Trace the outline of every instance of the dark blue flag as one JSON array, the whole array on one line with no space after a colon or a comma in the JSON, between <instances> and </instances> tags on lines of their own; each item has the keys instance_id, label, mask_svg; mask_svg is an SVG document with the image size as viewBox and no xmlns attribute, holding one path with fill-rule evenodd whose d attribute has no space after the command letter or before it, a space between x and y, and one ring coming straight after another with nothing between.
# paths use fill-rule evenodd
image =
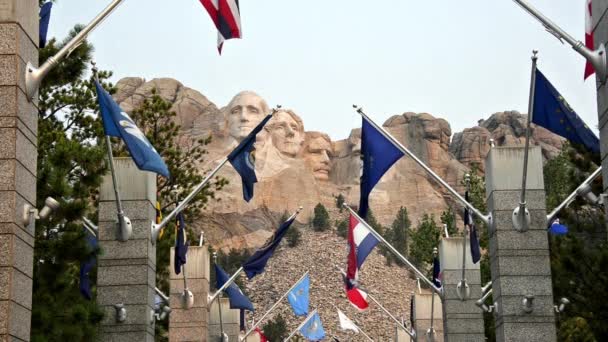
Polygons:
<instances>
[{"instance_id":1,"label":"dark blue flag","mask_svg":"<svg viewBox=\"0 0 608 342\"><path fill-rule=\"evenodd\" d=\"M80 267L79 282L79 288L81 293L86 299L91 300L92 298L91 285L89 277L89 274L94 267L96 263L96 258L94 254L86 261L81 263ZM98 246L97 238L85 229L85 238L89 247L93 253L97 250Z\"/></svg>"},{"instance_id":2,"label":"dark blue flag","mask_svg":"<svg viewBox=\"0 0 608 342\"><path fill-rule=\"evenodd\" d=\"M442 285L441 280L441 274L440 263L439 259L436 255L433 259L433 277L432 281L435 286L439 288L441 288Z\"/></svg>"},{"instance_id":3,"label":"dark blue flag","mask_svg":"<svg viewBox=\"0 0 608 342\"><path fill-rule=\"evenodd\" d=\"M97 91L99 105L105 133L108 136L120 137L125 143L127 149L139 169L154 172L155 172L169 179L170 175L167 166L158 153L127 113L123 112L119 106L96 80L95 84Z\"/></svg>"},{"instance_id":4,"label":"dark blue flag","mask_svg":"<svg viewBox=\"0 0 608 342\"><path fill-rule=\"evenodd\" d=\"M248 278L251 279L257 275L262 273L268 261L295 219L295 217L283 223L274 233L272 237L268 240L264 246L259 249L248 259L242 265Z\"/></svg>"},{"instance_id":5,"label":"dark blue flag","mask_svg":"<svg viewBox=\"0 0 608 342\"><path fill-rule=\"evenodd\" d=\"M175 274L180 274L182 266L186 263L186 258L188 247L186 236L185 224L183 214L180 212L177 216L179 222L178 227L176 234L176 239L174 251L174 268Z\"/></svg>"},{"instance_id":6,"label":"dark blue flag","mask_svg":"<svg viewBox=\"0 0 608 342\"><path fill-rule=\"evenodd\" d=\"M249 202L253 196L254 192L254 183L258 182L255 172L255 158L253 152L257 134L262 130L265 125L272 117L272 115L267 115L249 134L228 156L228 159L232 165L239 174L242 180L243 196L245 201Z\"/></svg>"},{"instance_id":7,"label":"dark blue flag","mask_svg":"<svg viewBox=\"0 0 608 342\"><path fill-rule=\"evenodd\" d=\"M470 237L470 248L473 264L478 263L481 257L480 248L476 227L473 219L471 211L465 206L464 213L464 225L469 227L470 233L469 231ZM465 200L469 203L469 194L467 190L465 193Z\"/></svg>"},{"instance_id":8,"label":"dark blue flag","mask_svg":"<svg viewBox=\"0 0 608 342\"><path fill-rule=\"evenodd\" d=\"M399 159L405 154L400 150L368 121L364 117L362 121L361 146L361 151L363 158L363 165L360 188L360 201L358 213L361 218L366 218L369 206L368 204L369 196L373 188L378 182L387 170Z\"/></svg>"},{"instance_id":9,"label":"dark blue flag","mask_svg":"<svg viewBox=\"0 0 608 342\"><path fill-rule=\"evenodd\" d=\"M254 311L253 305L249 299L244 295L238 286L234 282L223 291L228 295L231 309L241 309L250 311ZM218 289L221 288L230 277L226 273L218 264L215 264L216 278L216 285Z\"/></svg>"},{"instance_id":10,"label":"dark blue flag","mask_svg":"<svg viewBox=\"0 0 608 342\"><path fill-rule=\"evenodd\" d=\"M565 138L574 143L583 145L588 149L596 153L600 152L599 140L589 128L573 110L563 97L544 76L539 70L536 70L536 81L532 122L547 129L552 132Z\"/></svg>"},{"instance_id":11,"label":"dark blue flag","mask_svg":"<svg viewBox=\"0 0 608 342\"><path fill-rule=\"evenodd\" d=\"M49 1L49 2L44 3L40 9L39 16L39 47L44 48L46 44L49 24L50 21L51 11L53 3Z\"/></svg>"},{"instance_id":12,"label":"dark blue flag","mask_svg":"<svg viewBox=\"0 0 608 342\"><path fill-rule=\"evenodd\" d=\"M568 229L567 226L560 224L559 219L556 219L551 225L549 228L549 232L554 235L564 235L568 233Z\"/></svg>"}]
</instances>

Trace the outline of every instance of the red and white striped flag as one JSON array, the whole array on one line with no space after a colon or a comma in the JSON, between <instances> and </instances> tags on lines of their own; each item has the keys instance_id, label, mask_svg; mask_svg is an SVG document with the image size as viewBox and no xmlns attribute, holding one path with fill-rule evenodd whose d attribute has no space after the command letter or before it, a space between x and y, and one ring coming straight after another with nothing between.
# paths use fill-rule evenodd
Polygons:
<instances>
[{"instance_id":1,"label":"red and white striped flag","mask_svg":"<svg viewBox=\"0 0 608 342\"><path fill-rule=\"evenodd\" d=\"M585 46L591 50L595 50L594 45L593 32L592 9L592 0L586 0L585 5ZM585 67L584 78L585 80L591 75L595 73L595 71L591 63L587 60Z\"/></svg>"},{"instance_id":2,"label":"red and white striped flag","mask_svg":"<svg viewBox=\"0 0 608 342\"><path fill-rule=\"evenodd\" d=\"M223 44L225 40L236 38L242 38L239 3L239 0L200 0L201 3L208 12L218 31L218 43L217 41L218 52L221 54Z\"/></svg>"}]
</instances>

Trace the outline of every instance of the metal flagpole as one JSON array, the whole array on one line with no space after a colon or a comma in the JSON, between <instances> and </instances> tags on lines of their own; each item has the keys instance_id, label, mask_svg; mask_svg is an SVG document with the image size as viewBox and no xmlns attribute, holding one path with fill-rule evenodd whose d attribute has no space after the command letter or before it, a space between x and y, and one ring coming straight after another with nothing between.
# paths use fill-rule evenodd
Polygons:
<instances>
[{"instance_id":1,"label":"metal flagpole","mask_svg":"<svg viewBox=\"0 0 608 342\"><path fill-rule=\"evenodd\" d=\"M291 333L287 338L282 341L284 342L288 341L310 320L317 313L317 309L314 309L303 322L293 331Z\"/></svg>"},{"instance_id":2,"label":"metal flagpole","mask_svg":"<svg viewBox=\"0 0 608 342\"><path fill-rule=\"evenodd\" d=\"M457 286L457 293L462 302L463 301L468 298L469 287L465 278L466 274L466 252L467 232L471 233L471 226L472 222L468 219L471 218L467 210L466 215L470 217L464 218L469 222L469 226L464 225L463 234L463 241L462 254L463 254L462 258L461 279ZM467 194L470 190L470 175L467 173L465 176L466 188Z\"/></svg>"},{"instance_id":3,"label":"metal flagpole","mask_svg":"<svg viewBox=\"0 0 608 342\"><path fill-rule=\"evenodd\" d=\"M221 303L221 299L218 304L219 318L220 322L221 338L223 342L224 336L223 321L222 316ZM215 252L214 251L213 256L214 264L217 264L217 253ZM222 296L221 293L222 292L219 292L219 296L220 300Z\"/></svg>"},{"instance_id":4,"label":"metal flagpole","mask_svg":"<svg viewBox=\"0 0 608 342\"><path fill-rule=\"evenodd\" d=\"M417 274L419 278L423 279L432 289L435 292L442 298L443 296L443 291L435 286L423 273L419 270L406 258L379 234L364 220L351 208L345 203L343 206L349 210L351 214L355 216L376 238L380 241L396 256L411 269Z\"/></svg>"},{"instance_id":5,"label":"metal flagpole","mask_svg":"<svg viewBox=\"0 0 608 342\"><path fill-rule=\"evenodd\" d=\"M412 330L412 331L408 330L406 326L404 325L394 316L379 302L370 294L368 292L367 297L368 298L369 298L385 312L390 318L396 322L398 326L404 330L411 338L416 339L416 332Z\"/></svg>"},{"instance_id":6,"label":"metal flagpole","mask_svg":"<svg viewBox=\"0 0 608 342\"><path fill-rule=\"evenodd\" d=\"M434 340L435 333L434 326L434 308L435 294L433 293L430 294L432 295L431 302L431 318L430 327L427 331L426 333L429 338L430 341L433 342Z\"/></svg>"},{"instance_id":7,"label":"metal flagpole","mask_svg":"<svg viewBox=\"0 0 608 342\"><path fill-rule=\"evenodd\" d=\"M252 326L247 332L240 340L241 341L245 341L248 336L253 332L266 317L271 312L272 312L285 297L309 274L309 271L306 271L297 282L296 282L279 298L263 316L255 322Z\"/></svg>"},{"instance_id":8,"label":"metal flagpole","mask_svg":"<svg viewBox=\"0 0 608 342\"><path fill-rule=\"evenodd\" d=\"M27 100L31 102L42 81L49 71L53 69L63 58L67 56L79 46L87 38L88 34L96 28L123 0L114 0L100 13L71 40L53 56L49 57L43 65L37 68L30 62L27 63L25 74L25 83Z\"/></svg>"},{"instance_id":9,"label":"metal flagpole","mask_svg":"<svg viewBox=\"0 0 608 342\"><path fill-rule=\"evenodd\" d=\"M432 177L436 181L445 188L460 202L466 207L468 208L486 224L490 226L491 214L484 215L477 209L473 205L469 203L455 190L433 171L422 161L417 157L402 144L389 133L380 126L378 125L365 114L362 108L355 105L353 105L357 112L373 126L386 138L394 144L402 152L410 157Z\"/></svg>"},{"instance_id":10,"label":"metal flagpole","mask_svg":"<svg viewBox=\"0 0 608 342\"><path fill-rule=\"evenodd\" d=\"M96 238L98 238L98 227L85 217L83 215L82 219L83 221L83 225L87 230L90 234Z\"/></svg>"},{"instance_id":11,"label":"metal flagpole","mask_svg":"<svg viewBox=\"0 0 608 342\"><path fill-rule=\"evenodd\" d=\"M564 39L574 50L580 54L593 65L598 77L602 84L605 83L607 76L607 68L605 47L603 43L594 51L587 48L584 43L575 39L545 16L539 11L524 0L513 0L518 4L526 11L542 23L546 30L563 43L562 39Z\"/></svg>"},{"instance_id":12,"label":"metal flagpole","mask_svg":"<svg viewBox=\"0 0 608 342\"><path fill-rule=\"evenodd\" d=\"M513 226L519 231L527 231L530 221L529 213L527 209L526 198L527 173L529 149L529 144L531 129L531 123L534 113L534 101L536 81L537 57L538 51L533 50L532 60L531 77L528 111L526 131L526 135L523 166L522 183L519 206L513 210Z\"/></svg>"},{"instance_id":13,"label":"metal flagpole","mask_svg":"<svg viewBox=\"0 0 608 342\"><path fill-rule=\"evenodd\" d=\"M117 209L117 213L119 230L119 240L124 242L128 240L131 234L132 230L128 228L131 226L130 220L125 216L118 188L118 181L116 176L113 157L112 148L110 137L107 135L105 136L109 165L110 169L113 183L113 187ZM99 82L98 75L98 71L96 66L94 62L92 62L93 67L92 70L95 80Z\"/></svg>"},{"instance_id":14,"label":"metal flagpole","mask_svg":"<svg viewBox=\"0 0 608 342\"><path fill-rule=\"evenodd\" d=\"M582 189L586 188L589 184L601 174L602 169L601 165L576 189L546 217L547 225L551 225L552 221L554 220L558 213L560 211L566 207L574 200L576 196L580 194Z\"/></svg>"}]
</instances>

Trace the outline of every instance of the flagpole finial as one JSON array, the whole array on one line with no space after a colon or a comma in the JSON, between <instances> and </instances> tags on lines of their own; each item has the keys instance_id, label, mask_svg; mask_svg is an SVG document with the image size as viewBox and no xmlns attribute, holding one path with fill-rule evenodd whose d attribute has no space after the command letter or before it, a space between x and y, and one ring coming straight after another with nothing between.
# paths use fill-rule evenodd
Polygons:
<instances>
[{"instance_id":1,"label":"flagpole finial","mask_svg":"<svg viewBox=\"0 0 608 342\"><path fill-rule=\"evenodd\" d=\"M273 108L271 113L269 114L272 116L278 112L282 109L282 105L278 104L277 104L275 108Z\"/></svg>"},{"instance_id":2,"label":"flagpole finial","mask_svg":"<svg viewBox=\"0 0 608 342\"><path fill-rule=\"evenodd\" d=\"M303 206L299 206L297 210L296 209L296 214L298 214L303 210Z\"/></svg>"},{"instance_id":3,"label":"flagpole finial","mask_svg":"<svg viewBox=\"0 0 608 342\"><path fill-rule=\"evenodd\" d=\"M98 69L95 61L91 61L92 69L91 68L94 77L97 81L98 78Z\"/></svg>"},{"instance_id":4,"label":"flagpole finial","mask_svg":"<svg viewBox=\"0 0 608 342\"><path fill-rule=\"evenodd\" d=\"M539 51L537 50L532 50L532 60L535 61L539 58L538 57L537 55Z\"/></svg>"},{"instance_id":5,"label":"flagpole finial","mask_svg":"<svg viewBox=\"0 0 608 342\"><path fill-rule=\"evenodd\" d=\"M213 258L214 264L217 264L217 252L214 251L213 254Z\"/></svg>"},{"instance_id":6,"label":"flagpole finial","mask_svg":"<svg viewBox=\"0 0 608 342\"><path fill-rule=\"evenodd\" d=\"M355 104L353 104L353 108L360 114L363 114L363 108Z\"/></svg>"},{"instance_id":7,"label":"flagpole finial","mask_svg":"<svg viewBox=\"0 0 608 342\"><path fill-rule=\"evenodd\" d=\"M438 253L438 249L439 248L435 247L433 249L433 256L436 257L437 257Z\"/></svg>"}]
</instances>

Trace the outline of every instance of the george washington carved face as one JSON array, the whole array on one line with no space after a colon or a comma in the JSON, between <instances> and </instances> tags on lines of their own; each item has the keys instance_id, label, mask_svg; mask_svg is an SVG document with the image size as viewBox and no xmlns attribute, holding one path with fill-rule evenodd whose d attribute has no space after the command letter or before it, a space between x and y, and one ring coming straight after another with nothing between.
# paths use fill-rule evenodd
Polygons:
<instances>
[{"instance_id":1,"label":"george washington carved face","mask_svg":"<svg viewBox=\"0 0 608 342\"><path fill-rule=\"evenodd\" d=\"M260 96L253 92L249 91L244 91L237 94L230 102L226 108L225 111L227 127L229 135L238 141L243 140L262 120L268 113L269 109L267 103Z\"/></svg>"}]
</instances>

